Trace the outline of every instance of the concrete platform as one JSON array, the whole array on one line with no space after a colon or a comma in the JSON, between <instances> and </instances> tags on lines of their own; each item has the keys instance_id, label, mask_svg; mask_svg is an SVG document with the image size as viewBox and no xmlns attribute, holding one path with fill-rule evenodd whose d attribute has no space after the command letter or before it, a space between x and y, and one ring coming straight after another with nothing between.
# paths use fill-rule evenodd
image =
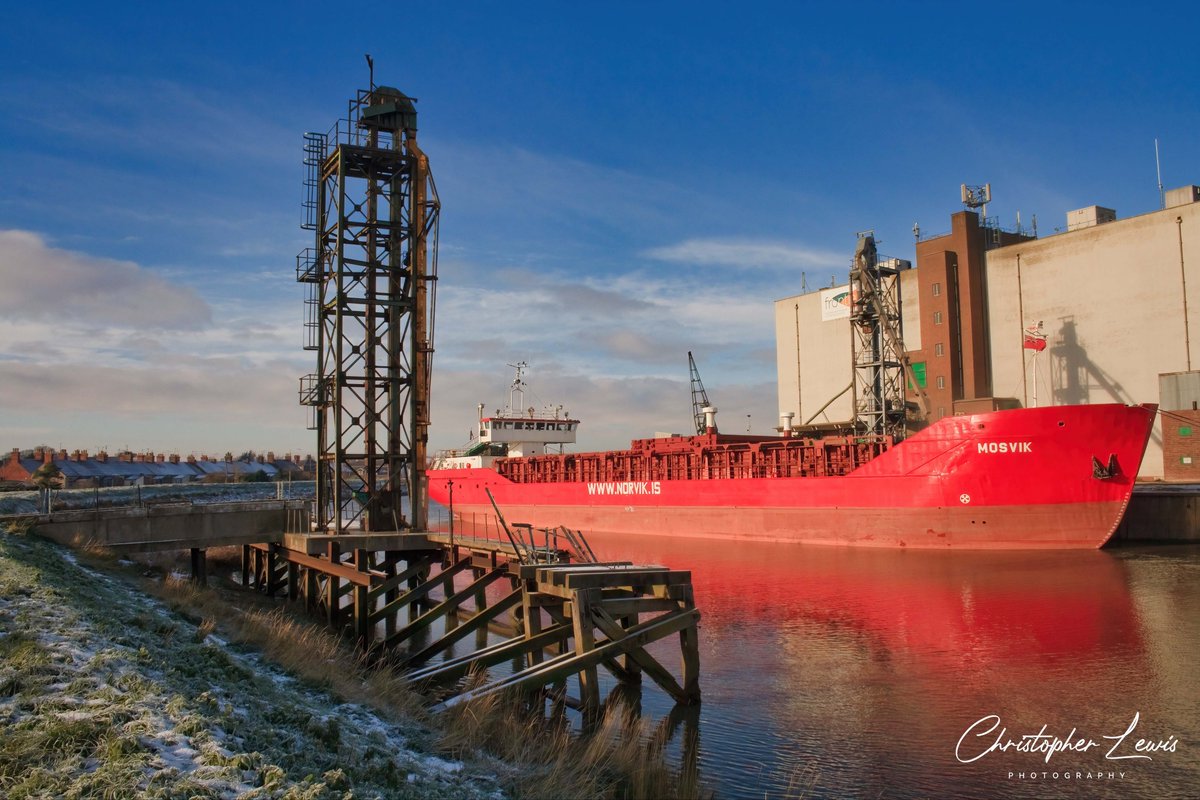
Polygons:
<instances>
[{"instance_id":1,"label":"concrete platform","mask_svg":"<svg viewBox=\"0 0 1200 800\"><path fill-rule=\"evenodd\" d=\"M1155 482L1136 485L1129 507L1112 540L1116 545L1127 542L1152 543L1200 543L1200 484Z\"/></svg>"},{"instance_id":2,"label":"concrete platform","mask_svg":"<svg viewBox=\"0 0 1200 800\"><path fill-rule=\"evenodd\" d=\"M287 526L288 511L301 512L309 505L304 499L209 504L166 504L140 507L60 511L34 518L34 533L62 544L75 547L92 545L128 551L149 552L215 547L280 541Z\"/></svg>"}]
</instances>

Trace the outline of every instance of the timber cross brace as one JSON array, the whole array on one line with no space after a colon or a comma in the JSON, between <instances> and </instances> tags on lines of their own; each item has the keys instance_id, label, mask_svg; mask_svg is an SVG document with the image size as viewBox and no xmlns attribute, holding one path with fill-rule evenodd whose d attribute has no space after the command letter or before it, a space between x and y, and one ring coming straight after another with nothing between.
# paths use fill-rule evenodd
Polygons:
<instances>
[{"instance_id":1,"label":"timber cross brace","mask_svg":"<svg viewBox=\"0 0 1200 800\"><path fill-rule=\"evenodd\" d=\"M248 545L243 552L243 585L266 594L301 601L336 629L349 629L366 651L405 670L409 682L441 687L436 711L504 691L518 691L582 710L586 718L595 719L601 709L598 669L602 666L623 685L636 688L646 674L677 702L690 705L700 701L698 619L689 573L660 566L613 562L565 563L570 554L546 550L541 563L521 563L522 550L506 543L445 537L437 534L415 535L377 534L364 536L286 536L283 544ZM679 678L646 650L647 644L678 634L681 652ZM520 665L502 676L467 679L504 663ZM452 648L474 633L475 642L470 651L454 656ZM568 697L567 684L572 675L578 677L579 697ZM489 644L489 632L504 638Z\"/></svg>"}]
</instances>

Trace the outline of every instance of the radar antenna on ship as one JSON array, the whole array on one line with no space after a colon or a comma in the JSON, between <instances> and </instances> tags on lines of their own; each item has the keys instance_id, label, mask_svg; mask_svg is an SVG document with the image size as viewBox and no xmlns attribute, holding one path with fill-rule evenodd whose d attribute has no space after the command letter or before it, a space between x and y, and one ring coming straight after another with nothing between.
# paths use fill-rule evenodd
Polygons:
<instances>
[{"instance_id":1,"label":"radar antenna on ship","mask_svg":"<svg viewBox=\"0 0 1200 800\"><path fill-rule=\"evenodd\" d=\"M524 399L523 399L525 384L522 378L524 370L528 368L528 362L520 361L515 364L505 364L508 366L515 369L516 373L514 378L510 386L510 393L507 412L511 413L520 413L524 407Z\"/></svg>"},{"instance_id":2,"label":"radar antenna on ship","mask_svg":"<svg viewBox=\"0 0 1200 800\"><path fill-rule=\"evenodd\" d=\"M691 381L692 406L696 435L703 435L706 431L706 417L704 409L711 406L691 351L688 351L688 358Z\"/></svg>"}]
</instances>

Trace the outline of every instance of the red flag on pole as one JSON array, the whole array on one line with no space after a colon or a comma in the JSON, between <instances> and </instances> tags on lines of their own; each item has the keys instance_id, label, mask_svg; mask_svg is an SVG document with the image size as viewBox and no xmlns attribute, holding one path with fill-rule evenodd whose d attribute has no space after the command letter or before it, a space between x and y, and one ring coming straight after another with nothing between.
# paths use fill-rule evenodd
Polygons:
<instances>
[{"instance_id":1,"label":"red flag on pole","mask_svg":"<svg viewBox=\"0 0 1200 800\"><path fill-rule=\"evenodd\" d=\"M1040 352L1045 350L1047 345L1046 335L1041 332L1041 322L1036 325L1027 327L1024 331L1023 345L1025 349L1030 349L1036 352Z\"/></svg>"}]
</instances>

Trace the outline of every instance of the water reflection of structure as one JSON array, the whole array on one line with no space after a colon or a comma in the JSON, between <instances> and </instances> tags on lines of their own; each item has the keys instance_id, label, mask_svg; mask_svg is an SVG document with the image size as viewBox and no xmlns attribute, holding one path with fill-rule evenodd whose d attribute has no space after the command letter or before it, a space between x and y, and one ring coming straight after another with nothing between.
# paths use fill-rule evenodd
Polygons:
<instances>
[{"instance_id":1,"label":"water reflection of structure","mask_svg":"<svg viewBox=\"0 0 1200 800\"><path fill-rule=\"evenodd\" d=\"M701 635L706 691L699 758L703 780L725 796L785 795L796 774L818 770L821 785L856 796L968 796L971 792L951 791L956 781L990 780L1001 764L1019 764L1022 756L1009 753L970 767L954 762L953 744L967 726L987 713L1001 714L1010 731L1035 732L1044 724L1108 734L1128 723L1125 707L1162 708L1141 676L1151 672L1145 638L1131 594L1126 561L1107 552L959 553L876 551L632 536L596 540L600 557L619 552L640 560L671 560L691 569L698 604L705 614Z\"/></svg>"}]
</instances>

